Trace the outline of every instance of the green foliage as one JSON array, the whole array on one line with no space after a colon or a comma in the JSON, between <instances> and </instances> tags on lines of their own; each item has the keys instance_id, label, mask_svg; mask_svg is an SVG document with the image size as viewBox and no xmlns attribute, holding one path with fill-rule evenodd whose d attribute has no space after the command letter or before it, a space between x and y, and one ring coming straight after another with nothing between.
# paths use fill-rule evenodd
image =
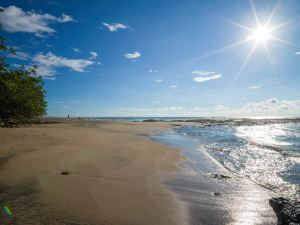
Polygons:
<instances>
[{"instance_id":1,"label":"green foliage","mask_svg":"<svg viewBox=\"0 0 300 225\"><path fill-rule=\"evenodd\" d=\"M44 115L45 115L46 111L45 90L43 88L43 83L41 77L38 77L36 73L36 67L34 66L28 69L23 66L16 68L11 68L5 61L5 55L9 53L14 54L14 50L6 46L5 47L4 38L0 37L0 53L1 51L0 60L0 120L5 126L9 126L21 124L30 123Z\"/></svg>"}]
</instances>

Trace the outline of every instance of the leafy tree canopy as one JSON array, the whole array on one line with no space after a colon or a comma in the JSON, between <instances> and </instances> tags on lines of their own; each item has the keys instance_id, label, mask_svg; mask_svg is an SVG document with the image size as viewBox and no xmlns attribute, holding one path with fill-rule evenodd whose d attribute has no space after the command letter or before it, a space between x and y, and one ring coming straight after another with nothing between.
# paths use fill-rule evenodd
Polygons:
<instances>
[{"instance_id":1,"label":"leafy tree canopy","mask_svg":"<svg viewBox=\"0 0 300 225\"><path fill-rule=\"evenodd\" d=\"M7 54L15 54L15 50L5 45L5 39L2 37L0 37L0 121L6 126L11 126L21 124L30 123L34 121L42 116L46 114L46 110L45 91L43 87L43 83L41 77L38 77L36 73L36 66L28 68L21 66L17 68L12 67L5 62Z\"/></svg>"}]
</instances>

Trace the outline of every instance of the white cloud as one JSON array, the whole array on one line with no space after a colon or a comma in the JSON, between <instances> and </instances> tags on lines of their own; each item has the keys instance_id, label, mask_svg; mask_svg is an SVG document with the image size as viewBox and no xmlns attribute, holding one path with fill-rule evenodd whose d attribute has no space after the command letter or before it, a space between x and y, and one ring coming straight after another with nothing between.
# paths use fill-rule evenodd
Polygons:
<instances>
[{"instance_id":1,"label":"white cloud","mask_svg":"<svg viewBox=\"0 0 300 225\"><path fill-rule=\"evenodd\" d=\"M139 58L141 55L138 51L136 51L132 53L127 53L124 55L126 58L133 59Z\"/></svg>"},{"instance_id":2,"label":"white cloud","mask_svg":"<svg viewBox=\"0 0 300 225\"><path fill-rule=\"evenodd\" d=\"M126 24L116 23L102 23L109 31L114 32L115 32L120 29L129 29L129 26L125 25Z\"/></svg>"},{"instance_id":3,"label":"white cloud","mask_svg":"<svg viewBox=\"0 0 300 225\"><path fill-rule=\"evenodd\" d=\"M82 51L80 49L73 47L70 48L75 52L80 53Z\"/></svg>"},{"instance_id":4,"label":"white cloud","mask_svg":"<svg viewBox=\"0 0 300 225\"><path fill-rule=\"evenodd\" d=\"M223 76L222 75L215 72L207 71L200 71L196 70L198 71L193 71L192 74L196 74L197 76L198 77L194 77L194 81L198 82L199 83L206 82L206 81L219 79Z\"/></svg>"},{"instance_id":5,"label":"white cloud","mask_svg":"<svg viewBox=\"0 0 300 225\"><path fill-rule=\"evenodd\" d=\"M207 76L195 77L194 80L195 81L199 83L206 82L206 81L219 79L223 76L220 74L215 74L213 75Z\"/></svg>"},{"instance_id":6,"label":"white cloud","mask_svg":"<svg viewBox=\"0 0 300 225\"><path fill-rule=\"evenodd\" d=\"M298 52L296 52L295 55L300 55L300 51Z\"/></svg>"},{"instance_id":7,"label":"white cloud","mask_svg":"<svg viewBox=\"0 0 300 225\"><path fill-rule=\"evenodd\" d=\"M91 65L95 63L94 62L89 60L81 59L69 59L59 56L54 55L52 52L48 52L47 54L40 53L34 56L33 61L38 63L43 66L50 67L66 67L78 72L84 72L84 70L86 67Z\"/></svg>"},{"instance_id":8,"label":"white cloud","mask_svg":"<svg viewBox=\"0 0 300 225\"><path fill-rule=\"evenodd\" d=\"M63 23L67 22L74 21L72 17L63 13L61 17L57 17L50 14L39 14L32 10L27 12L22 10L22 9L12 5L2 9L4 10L0 14L0 18L1 24L3 29L9 32L21 32L32 33L38 36L42 36L43 33L52 33L56 31L53 28L49 27L49 24L54 22L59 23Z\"/></svg>"},{"instance_id":9,"label":"white cloud","mask_svg":"<svg viewBox=\"0 0 300 225\"><path fill-rule=\"evenodd\" d=\"M163 79L155 79L154 82L159 83L163 82Z\"/></svg>"},{"instance_id":10,"label":"white cloud","mask_svg":"<svg viewBox=\"0 0 300 225\"><path fill-rule=\"evenodd\" d=\"M91 57L88 59L92 60L97 58L98 54L96 52L90 51Z\"/></svg>"},{"instance_id":11,"label":"white cloud","mask_svg":"<svg viewBox=\"0 0 300 225\"><path fill-rule=\"evenodd\" d=\"M38 66L36 71L38 76L41 76L45 78L50 79L50 77L56 74L56 71L50 67L42 66L44 65L40 65Z\"/></svg>"},{"instance_id":12,"label":"white cloud","mask_svg":"<svg viewBox=\"0 0 300 225\"><path fill-rule=\"evenodd\" d=\"M157 73L158 71L157 70L149 69L149 73Z\"/></svg>"},{"instance_id":13,"label":"white cloud","mask_svg":"<svg viewBox=\"0 0 300 225\"><path fill-rule=\"evenodd\" d=\"M263 87L263 85L252 85L254 86L249 86L248 89L251 90L259 89Z\"/></svg>"},{"instance_id":14,"label":"white cloud","mask_svg":"<svg viewBox=\"0 0 300 225\"><path fill-rule=\"evenodd\" d=\"M202 76L208 75L215 74L215 72L201 71L193 71L192 73L197 75Z\"/></svg>"},{"instance_id":15,"label":"white cloud","mask_svg":"<svg viewBox=\"0 0 300 225\"><path fill-rule=\"evenodd\" d=\"M70 22L75 20L69 15L63 14L62 13L62 18L57 18L57 21L61 23Z\"/></svg>"},{"instance_id":16,"label":"white cloud","mask_svg":"<svg viewBox=\"0 0 300 225\"><path fill-rule=\"evenodd\" d=\"M29 59L29 55L26 53L21 51L17 51L17 52L9 54L8 57L12 58L16 58L20 60L27 60Z\"/></svg>"},{"instance_id":17,"label":"white cloud","mask_svg":"<svg viewBox=\"0 0 300 225\"><path fill-rule=\"evenodd\" d=\"M242 113L250 115L252 114L265 115L285 115L289 114L294 111L298 113L299 116L300 112L300 99L296 100L280 100L276 98L271 98L264 101L247 103L243 105L243 106L240 110Z\"/></svg>"},{"instance_id":18,"label":"white cloud","mask_svg":"<svg viewBox=\"0 0 300 225\"><path fill-rule=\"evenodd\" d=\"M171 88L177 88L179 86L175 85L171 85L167 87Z\"/></svg>"},{"instance_id":19,"label":"white cloud","mask_svg":"<svg viewBox=\"0 0 300 225\"><path fill-rule=\"evenodd\" d=\"M300 116L300 99L292 100L280 100L276 98L271 98L262 101L254 102L249 102L244 104L239 107L231 108L226 107L222 105L218 105L214 107L214 110L208 109L199 109L198 113L204 114L205 116L209 115L210 116L217 116L240 117L252 117L259 116L263 117L286 116Z\"/></svg>"}]
</instances>

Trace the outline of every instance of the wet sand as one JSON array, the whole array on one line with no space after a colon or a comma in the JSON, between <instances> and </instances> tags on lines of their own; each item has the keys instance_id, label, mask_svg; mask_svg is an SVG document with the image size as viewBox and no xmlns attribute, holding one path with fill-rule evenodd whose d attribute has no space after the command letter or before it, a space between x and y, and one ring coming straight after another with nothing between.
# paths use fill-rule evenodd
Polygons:
<instances>
[{"instance_id":1,"label":"wet sand","mask_svg":"<svg viewBox=\"0 0 300 225\"><path fill-rule=\"evenodd\" d=\"M191 140L173 132L164 132L166 133L152 136L154 140L164 143L173 148L180 149L187 160L180 163L180 167L184 168L184 174L181 174L166 182L168 187L180 196L181 200L188 203L189 219L189 224L194 225L209 225L230 224L239 225L243 224L260 225L272 225L277 224L277 218L275 213L269 203L270 198L278 196L276 194L252 182L245 177L240 177L224 168L220 163L213 158L205 151L201 151Z\"/></svg>"},{"instance_id":2,"label":"wet sand","mask_svg":"<svg viewBox=\"0 0 300 225\"><path fill-rule=\"evenodd\" d=\"M0 224L73 224L149 225L222 224L276 224L276 216L268 202L272 195L269 191L244 179L231 174L208 155L202 154L193 157L198 157L198 164L187 160L178 149L182 149L183 154L189 159L189 154L194 154L195 146L183 138L174 136L169 140L160 135L152 140L148 135L157 134L170 128L175 124L167 122L137 123L75 121L55 124L39 125L22 128L0 128L0 202L2 206L7 206L12 209L14 215L10 218L3 213L0 220ZM215 179L213 174L227 175L231 178ZM172 143L172 147L157 142ZM64 171L68 175L61 175Z\"/></svg>"}]
</instances>

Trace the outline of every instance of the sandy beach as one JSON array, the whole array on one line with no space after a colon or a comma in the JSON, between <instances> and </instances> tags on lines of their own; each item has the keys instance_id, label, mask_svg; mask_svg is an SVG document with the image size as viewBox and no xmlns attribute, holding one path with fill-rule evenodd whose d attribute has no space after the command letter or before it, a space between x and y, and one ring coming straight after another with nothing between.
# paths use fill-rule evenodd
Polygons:
<instances>
[{"instance_id":1,"label":"sandy beach","mask_svg":"<svg viewBox=\"0 0 300 225\"><path fill-rule=\"evenodd\" d=\"M121 224L159 224L163 225L174 224L187 224L185 205L179 200L175 194L162 185L162 181L173 174L179 172L176 163L183 159L178 150L173 151L159 143L151 141L148 135L153 132L157 132L171 126L166 123L132 123L75 121L60 123L17 128L0 128L1 147L0 156L0 201L2 206L8 206L14 215L10 218L3 214L0 223L5 224ZM61 175L66 171L69 175Z\"/></svg>"},{"instance_id":2,"label":"sandy beach","mask_svg":"<svg viewBox=\"0 0 300 225\"><path fill-rule=\"evenodd\" d=\"M61 123L52 124L34 125L30 127L10 128L0 128L1 145L0 158L0 200L2 207L8 206L12 212L12 218L3 213L0 224L73 224L149 225L222 224L276 224L276 217L268 202L272 195L268 191L246 179L234 176L207 155L199 155L199 171L195 175L191 170L193 163L187 160L189 154L193 154L193 146L181 137L169 143L159 135L154 139L155 135L172 128L174 124L170 122L159 122L151 123L143 122L131 123L127 122L65 121ZM176 121L176 126L184 124Z\"/></svg>"}]
</instances>

